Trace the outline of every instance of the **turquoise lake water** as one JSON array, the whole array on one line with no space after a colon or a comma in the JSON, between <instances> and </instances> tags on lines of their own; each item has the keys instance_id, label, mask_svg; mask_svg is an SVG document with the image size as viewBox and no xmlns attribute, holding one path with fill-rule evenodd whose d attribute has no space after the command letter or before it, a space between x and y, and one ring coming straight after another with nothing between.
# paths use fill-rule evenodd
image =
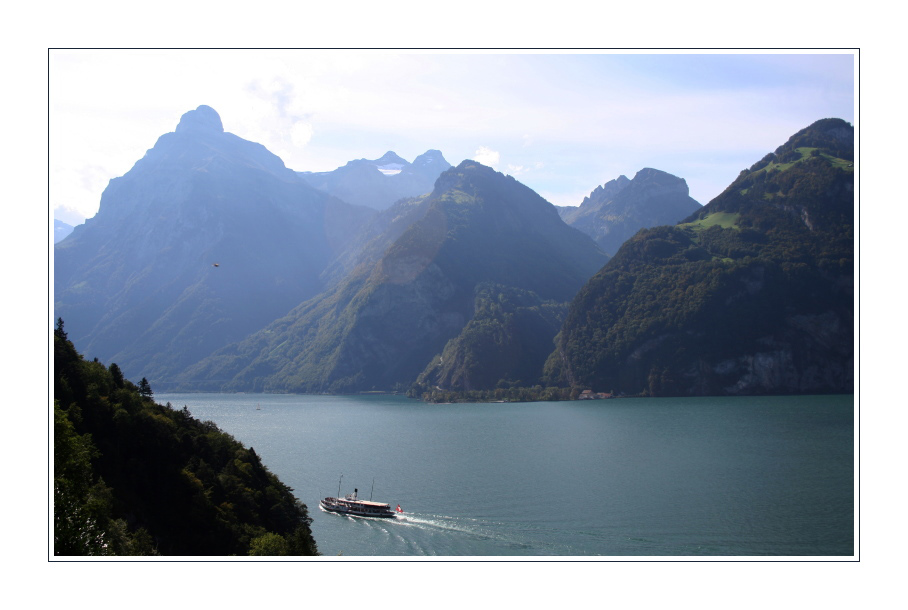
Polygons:
<instances>
[{"instance_id":1,"label":"turquoise lake water","mask_svg":"<svg viewBox=\"0 0 908 610\"><path fill-rule=\"evenodd\" d=\"M195 418L210 420L258 453L264 462L309 508L314 536L323 555L492 557L496 556L813 557L854 555L854 396L625 399L539 403L431 405L397 396L325 396L249 394L156 394L156 400L181 409L185 404ZM326 513L318 509L319 498L337 495L340 477L341 494L359 490L359 497L401 506L405 513L396 519L361 519Z\"/></svg>"}]
</instances>

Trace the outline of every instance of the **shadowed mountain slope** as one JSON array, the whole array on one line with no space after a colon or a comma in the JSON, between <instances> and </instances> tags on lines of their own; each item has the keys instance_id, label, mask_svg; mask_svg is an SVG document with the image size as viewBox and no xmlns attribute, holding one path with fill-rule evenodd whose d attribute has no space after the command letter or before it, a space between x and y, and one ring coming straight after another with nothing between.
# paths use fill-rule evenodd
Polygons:
<instances>
[{"instance_id":1,"label":"shadowed mountain slope","mask_svg":"<svg viewBox=\"0 0 908 610\"><path fill-rule=\"evenodd\" d=\"M362 250L361 264L333 289L297 307L288 315L240 343L226 347L187 372L187 387L306 392L340 392L408 387L448 340L456 336L474 315L474 296L478 285L488 282L521 288L545 300L568 301L606 259L589 237L563 224L554 207L521 183L470 160L440 175L433 192L423 199L398 202L386 219L408 217L387 227L397 233L392 239L383 233L374 238L380 247Z\"/></svg>"}]
</instances>

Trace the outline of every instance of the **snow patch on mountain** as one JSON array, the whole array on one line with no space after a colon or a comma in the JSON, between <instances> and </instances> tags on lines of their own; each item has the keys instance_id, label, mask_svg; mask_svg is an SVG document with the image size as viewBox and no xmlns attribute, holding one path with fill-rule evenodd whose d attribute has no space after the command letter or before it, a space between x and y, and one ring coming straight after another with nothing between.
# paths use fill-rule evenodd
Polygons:
<instances>
[{"instance_id":1,"label":"snow patch on mountain","mask_svg":"<svg viewBox=\"0 0 908 610\"><path fill-rule=\"evenodd\" d=\"M388 163L390 164L378 165L376 166L379 171L383 174L389 176L396 175L400 173L403 168L403 164L397 163Z\"/></svg>"}]
</instances>

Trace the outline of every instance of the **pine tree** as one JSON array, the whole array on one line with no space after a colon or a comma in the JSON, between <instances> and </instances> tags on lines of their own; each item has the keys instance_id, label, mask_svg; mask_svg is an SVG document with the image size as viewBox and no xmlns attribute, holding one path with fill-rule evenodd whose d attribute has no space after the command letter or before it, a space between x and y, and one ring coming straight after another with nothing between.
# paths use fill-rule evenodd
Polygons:
<instances>
[{"instance_id":1,"label":"pine tree","mask_svg":"<svg viewBox=\"0 0 908 610\"><path fill-rule=\"evenodd\" d=\"M111 374L114 385L118 388L123 388L125 382L124 377L121 370L116 363L111 363L109 370Z\"/></svg>"},{"instance_id":2,"label":"pine tree","mask_svg":"<svg viewBox=\"0 0 908 610\"><path fill-rule=\"evenodd\" d=\"M153 396L153 392L147 379L148 378L143 377L139 384L138 389L140 395L146 398L150 398Z\"/></svg>"},{"instance_id":3,"label":"pine tree","mask_svg":"<svg viewBox=\"0 0 908 610\"><path fill-rule=\"evenodd\" d=\"M62 318L58 317L56 323L54 334L58 337L63 340L67 340L67 335L64 329L64 323Z\"/></svg>"}]
</instances>

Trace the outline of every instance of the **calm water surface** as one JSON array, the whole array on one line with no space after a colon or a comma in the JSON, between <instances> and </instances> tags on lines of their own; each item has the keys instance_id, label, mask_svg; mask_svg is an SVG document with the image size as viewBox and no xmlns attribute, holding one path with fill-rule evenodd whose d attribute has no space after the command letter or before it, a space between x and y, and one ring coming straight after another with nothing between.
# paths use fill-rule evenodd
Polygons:
<instances>
[{"instance_id":1,"label":"calm water surface","mask_svg":"<svg viewBox=\"0 0 908 610\"><path fill-rule=\"evenodd\" d=\"M195 418L210 420L258 453L266 465L309 507L313 533L323 555L376 556L850 556L854 555L854 396L628 399L542 403L431 405L395 396L330 396L239 394L157 394L157 402L188 407ZM340 475L342 495L359 488L359 497L402 506L404 516L394 519L365 519L339 516L319 510L318 499L337 494Z\"/></svg>"}]
</instances>

